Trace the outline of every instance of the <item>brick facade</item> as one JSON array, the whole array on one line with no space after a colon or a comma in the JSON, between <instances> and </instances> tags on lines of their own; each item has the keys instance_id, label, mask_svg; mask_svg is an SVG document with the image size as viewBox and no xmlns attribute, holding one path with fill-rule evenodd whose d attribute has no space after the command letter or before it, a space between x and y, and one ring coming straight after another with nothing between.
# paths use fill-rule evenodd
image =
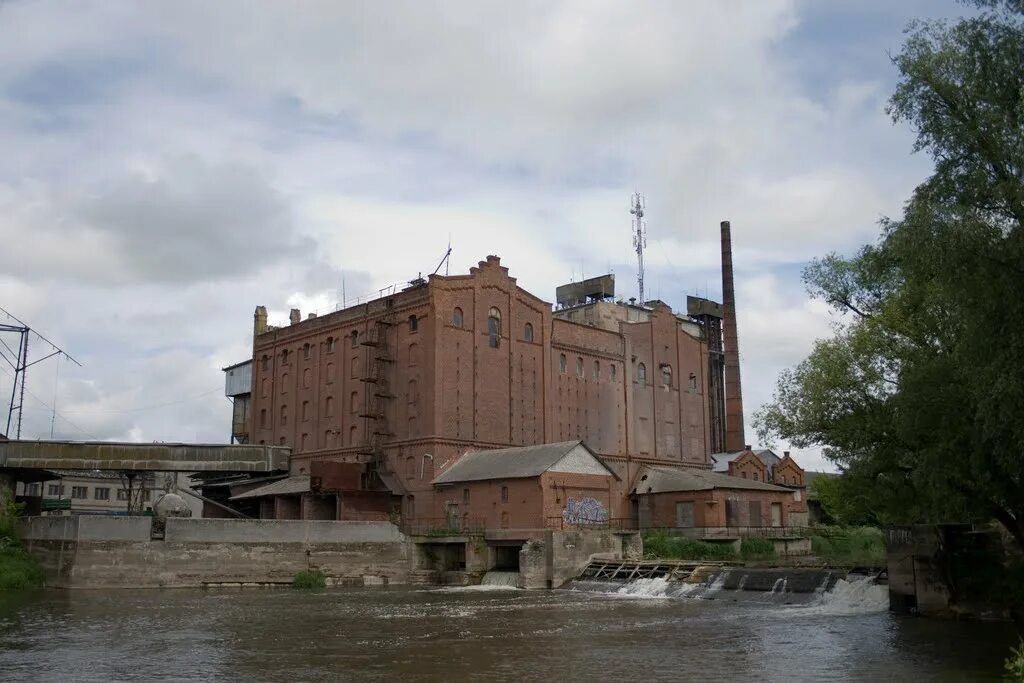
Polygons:
<instances>
[{"instance_id":1,"label":"brick facade","mask_svg":"<svg viewBox=\"0 0 1024 683\"><path fill-rule=\"evenodd\" d=\"M610 506L618 516L628 516L628 484L642 462L708 467L707 347L694 323L676 317L668 307L657 302L641 321L620 324L615 331L557 318L550 304L521 288L493 255L463 276L432 276L426 284L336 312L275 329L265 327L265 313L258 309L254 336L250 442L291 446L293 474L308 474L312 460L366 462L373 422L364 417L379 385L368 381L378 347L364 345L381 319L391 322L382 340L390 357L386 367L386 450L388 466L405 500L402 514L423 517L444 515L442 496L435 497L430 483L437 472L469 450L583 439L619 476L611 480ZM493 502L493 492L479 483L482 499Z\"/></svg>"}]
</instances>

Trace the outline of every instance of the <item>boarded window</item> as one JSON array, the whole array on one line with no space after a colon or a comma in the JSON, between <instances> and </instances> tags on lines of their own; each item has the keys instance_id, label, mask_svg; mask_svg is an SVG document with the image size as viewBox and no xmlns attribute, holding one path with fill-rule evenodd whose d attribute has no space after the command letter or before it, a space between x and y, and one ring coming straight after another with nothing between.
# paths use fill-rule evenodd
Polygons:
<instances>
[{"instance_id":1,"label":"boarded window","mask_svg":"<svg viewBox=\"0 0 1024 683\"><path fill-rule=\"evenodd\" d=\"M748 507L749 513L749 519L748 526L754 527L758 527L762 526L762 509L760 501L749 501Z\"/></svg>"},{"instance_id":2,"label":"boarded window","mask_svg":"<svg viewBox=\"0 0 1024 683\"><path fill-rule=\"evenodd\" d=\"M730 527L736 526L740 526L739 519L739 501L733 500L726 500L726 525Z\"/></svg>"},{"instance_id":3,"label":"boarded window","mask_svg":"<svg viewBox=\"0 0 1024 683\"><path fill-rule=\"evenodd\" d=\"M678 502L676 505L676 526L682 528L690 528L694 526L694 504L691 500L684 502Z\"/></svg>"}]
</instances>

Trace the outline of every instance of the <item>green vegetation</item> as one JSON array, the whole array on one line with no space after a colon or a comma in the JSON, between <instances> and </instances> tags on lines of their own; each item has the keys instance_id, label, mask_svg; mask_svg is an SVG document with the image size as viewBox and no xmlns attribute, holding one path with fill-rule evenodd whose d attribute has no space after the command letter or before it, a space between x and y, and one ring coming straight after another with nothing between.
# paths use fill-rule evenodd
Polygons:
<instances>
[{"instance_id":1,"label":"green vegetation","mask_svg":"<svg viewBox=\"0 0 1024 683\"><path fill-rule=\"evenodd\" d=\"M19 507L11 502L0 508L0 591L22 590L43 587L43 574L39 565L24 549L17 535L15 523Z\"/></svg>"},{"instance_id":2,"label":"green vegetation","mask_svg":"<svg viewBox=\"0 0 1024 683\"><path fill-rule=\"evenodd\" d=\"M667 559L723 561L734 561L739 559L731 544L725 543L714 543L696 540L680 536L674 536L664 531L656 531L643 535L644 557L651 559Z\"/></svg>"},{"instance_id":3,"label":"green vegetation","mask_svg":"<svg viewBox=\"0 0 1024 683\"><path fill-rule=\"evenodd\" d=\"M812 263L803 275L810 294L828 303L838 315L833 337L817 341L808 359L780 376L773 402L759 410L757 421L763 442L779 437L798 447L819 446L844 472L831 491L830 513L842 524L884 524L998 520L1024 550L1024 381L1024 206L1024 31L1024 4L1016 0L973 0L978 9L954 21L920 21L910 24L902 51L893 59L900 76L887 110L896 122L906 123L916 132L915 150L929 154L934 172L913 191L900 217L883 219L880 239L850 256L831 254Z\"/></svg>"},{"instance_id":4,"label":"green vegetation","mask_svg":"<svg viewBox=\"0 0 1024 683\"><path fill-rule=\"evenodd\" d=\"M326 575L318 569L311 568L300 572L293 579L292 587L296 589L303 589L305 590L326 588Z\"/></svg>"},{"instance_id":5,"label":"green vegetation","mask_svg":"<svg viewBox=\"0 0 1024 683\"><path fill-rule=\"evenodd\" d=\"M1024 683L1024 639L1016 648L1011 649L1011 654L1005 663L1006 676L1007 680L1017 683Z\"/></svg>"},{"instance_id":6,"label":"green vegetation","mask_svg":"<svg viewBox=\"0 0 1024 683\"><path fill-rule=\"evenodd\" d=\"M745 538L741 540L740 554L743 560L774 560L776 556L774 544L770 540L762 538Z\"/></svg>"},{"instance_id":7,"label":"green vegetation","mask_svg":"<svg viewBox=\"0 0 1024 683\"><path fill-rule=\"evenodd\" d=\"M885 545L883 535L879 529L871 527L824 527L817 530L811 538L813 554L828 564L864 566L884 566L886 561Z\"/></svg>"}]
</instances>

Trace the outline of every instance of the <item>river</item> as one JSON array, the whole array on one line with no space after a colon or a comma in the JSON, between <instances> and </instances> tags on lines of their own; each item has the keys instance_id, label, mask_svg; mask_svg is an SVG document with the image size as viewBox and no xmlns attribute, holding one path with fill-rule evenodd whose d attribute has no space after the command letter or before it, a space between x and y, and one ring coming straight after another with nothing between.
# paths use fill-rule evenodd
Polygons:
<instances>
[{"instance_id":1,"label":"river","mask_svg":"<svg viewBox=\"0 0 1024 683\"><path fill-rule=\"evenodd\" d=\"M0 681L128 681L531 680L712 680L743 681L999 680L1002 661L1016 636L1007 624L949 622L894 616L875 602L840 596L821 596L804 605L785 605L766 597L724 590L718 599L666 598L658 586L637 584L619 594L578 590L526 591L495 588L417 590L399 589L332 589L316 592L270 589L54 591L0 597Z\"/></svg>"}]
</instances>

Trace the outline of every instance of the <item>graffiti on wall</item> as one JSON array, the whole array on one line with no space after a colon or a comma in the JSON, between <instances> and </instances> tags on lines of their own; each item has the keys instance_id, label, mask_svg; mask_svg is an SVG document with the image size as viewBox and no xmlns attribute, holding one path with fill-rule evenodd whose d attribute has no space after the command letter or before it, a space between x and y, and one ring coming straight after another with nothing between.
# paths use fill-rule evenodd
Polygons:
<instances>
[{"instance_id":1,"label":"graffiti on wall","mask_svg":"<svg viewBox=\"0 0 1024 683\"><path fill-rule=\"evenodd\" d=\"M597 499L590 497L584 497L578 500L569 497L563 510L563 520L570 524L585 524L604 523L608 521L609 515L607 508Z\"/></svg>"}]
</instances>

